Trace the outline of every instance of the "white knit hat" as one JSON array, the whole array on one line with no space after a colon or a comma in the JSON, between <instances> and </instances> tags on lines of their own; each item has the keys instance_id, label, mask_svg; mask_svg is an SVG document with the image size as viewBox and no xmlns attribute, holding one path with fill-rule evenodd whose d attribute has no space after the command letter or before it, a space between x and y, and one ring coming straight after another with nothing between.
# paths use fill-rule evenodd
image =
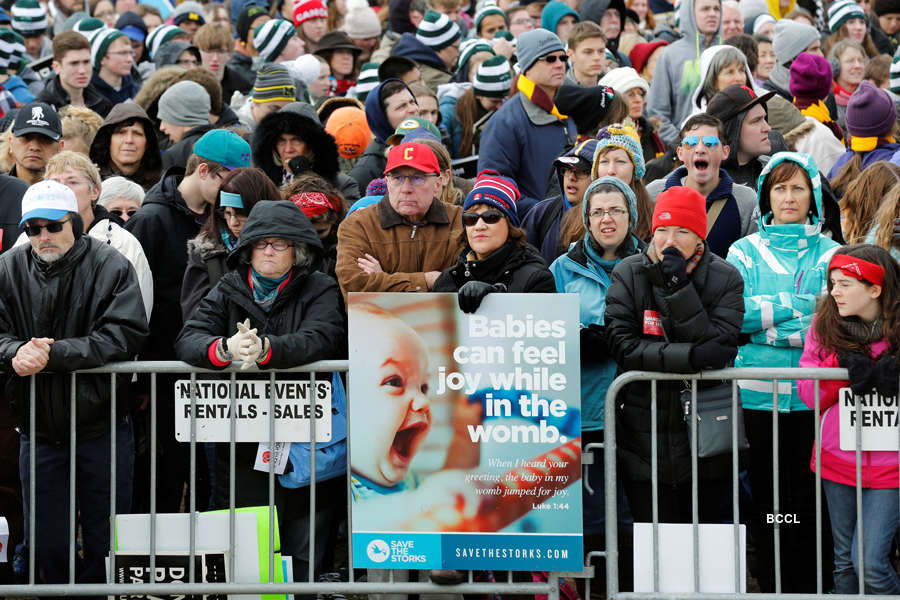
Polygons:
<instances>
[{"instance_id":1,"label":"white knit hat","mask_svg":"<svg viewBox=\"0 0 900 600\"><path fill-rule=\"evenodd\" d=\"M286 63L293 76L302 82L308 87L321 75L322 62L313 54L305 54L300 56L290 63Z\"/></svg>"},{"instance_id":2,"label":"white knit hat","mask_svg":"<svg viewBox=\"0 0 900 600\"><path fill-rule=\"evenodd\" d=\"M645 80L637 72L633 67L620 67L610 71L599 80L598 85L610 87L616 92L624 95L628 91L636 87L643 90L645 94L649 92L649 86Z\"/></svg>"},{"instance_id":3,"label":"white knit hat","mask_svg":"<svg viewBox=\"0 0 900 600\"><path fill-rule=\"evenodd\" d=\"M365 39L379 37L383 34L381 24L376 14L366 0L347 0L346 5L347 12L345 16L343 29L351 39Z\"/></svg>"}]
</instances>

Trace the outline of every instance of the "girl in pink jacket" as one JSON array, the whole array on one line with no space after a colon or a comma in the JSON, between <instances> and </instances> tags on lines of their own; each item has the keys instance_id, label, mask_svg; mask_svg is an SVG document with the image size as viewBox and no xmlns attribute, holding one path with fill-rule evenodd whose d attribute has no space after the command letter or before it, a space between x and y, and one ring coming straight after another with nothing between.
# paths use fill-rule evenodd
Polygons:
<instances>
[{"instance_id":1,"label":"girl in pink jacket","mask_svg":"<svg viewBox=\"0 0 900 600\"><path fill-rule=\"evenodd\" d=\"M828 295L819 302L815 319L807 336L799 367L842 367L848 369L849 380L820 381L821 439L821 474L829 510L834 542L834 580L837 594L858 594L858 555L857 535L863 535L865 594L900 594L900 579L888 559L891 543L900 523L898 504L898 454L894 451L862 451L862 488L863 518L861 526L857 523L856 490L856 453L840 450L839 389L849 386L856 397L875 392L887 397L897 395L900 375L900 267L887 251L873 245L859 244L839 248L829 264ZM800 380L797 393L807 406L815 408L814 381ZM814 447L810 468L817 470Z\"/></svg>"}]
</instances>

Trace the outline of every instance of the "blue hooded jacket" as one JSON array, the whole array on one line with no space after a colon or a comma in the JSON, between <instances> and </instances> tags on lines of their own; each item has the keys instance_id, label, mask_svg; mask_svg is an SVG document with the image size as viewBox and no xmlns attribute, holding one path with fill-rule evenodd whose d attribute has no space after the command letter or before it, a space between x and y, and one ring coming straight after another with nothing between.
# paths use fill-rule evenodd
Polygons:
<instances>
[{"instance_id":1,"label":"blue hooded jacket","mask_svg":"<svg viewBox=\"0 0 900 600\"><path fill-rule=\"evenodd\" d=\"M565 15L572 15L577 22L581 21L580 15L568 5L558 0L553 0L546 5L541 13L541 27L555 34L559 22Z\"/></svg>"},{"instance_id":2,"label":"blue hooded jacket","mask_svg":"<svg viewBox=\"0 0 900 600\"><path fill-rule=\"evenodd\" d=\"M807 332L812 322L818 299L826 288L828 264L839 244L821 234L823 209L821 178L814 160L810 155L790 152L781 152L774 155L764 168L758 180L759 210L758 231L735 242L731 247L726 260L737 268L744 280L744 299L745 311L741 333L749 335L750 342L740 347L734 367L798 367ZM812 183L813 201L806 223L774 225L769 195L764 192L764 182L774 168L788 161L795 162L803 168ZM744 408L773 411L773 381L738 380ZM778 412L809 410L797 395L796 381L779 381L778 386Z\"/></svg>"},{"instance_id":3,"label":"blue hooded jacket","mask_svg":"<svg viewBox=\"0 0 900 600\"><path fill-rule=\"evenodd\" d=\"M391 56L402 56L446 72L447 67L444 61L433 49L419 41L415 34L409 33L404 33L391 52Z\"/></svg>"}]
</instances>

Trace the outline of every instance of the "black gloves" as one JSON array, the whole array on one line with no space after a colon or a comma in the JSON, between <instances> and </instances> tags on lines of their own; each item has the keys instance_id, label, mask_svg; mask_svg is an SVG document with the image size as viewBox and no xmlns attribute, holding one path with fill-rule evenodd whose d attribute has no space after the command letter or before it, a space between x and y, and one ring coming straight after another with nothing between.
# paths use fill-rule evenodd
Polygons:
<instances>
[{"instance_id":1,"label":"black gloves","mask_svg":"<svg viewBox=\"0 0 900 600\"><path fill-rule=\"evenodd\" d=\"M900 241L900 218L896 218L893 222L893 241L895 242Z\"/></svg>"},{"instance_id":2,"label":"black gloves","mask_svg":"<svg viewBox=\"0 0 900 600\"><path fill-rule=\"evenodd\" d=\"M592 324L587 327L580 329L580 351L582 364L601 362L609 358L610 354L607 339L605 327L597 324Z\"/></svg>"},{"instance_id":3,"label":"black gloves","mask_svg":"<svg viewBox=\"0 0 900 600\"><path fill-rule=\"evenodd\" d=\"M686 271L687 261L676 247L669 247L662 251L661 259L658 266L663 283L666 288L669 292L674 292L682 288L688 284L688 280Z\"/></svg>"},{"instance_id":4,"label":"black gloves","mask_svg":"<svg viewBox=\"0 0 900 600\"><path fill-rule=\"evenodd\" d=\"M503 293L507 291L506 285L501 283L490 284L478 281L469 281L462 286L458 292L458 302L460 310L466 313L474 313L479 307L484 297L490 293L497 292Z\"/></svg>"},{"instance_id":5,"label":"black gloves","mask_svg":"<svg viewBox=\"0 0 900 600\"><path fill-rule=\"evenodd\" d=\"M737 355L737 339L736 335L724 334L694 346L691 350L689 359L692 367L697 371L705 369L720 369L729 366Z\"/></svg>"},{"instance_id":6,"label":"black gloves","mask_svg":"<svg viewBox=\"0 0 900 600\"><path fill-rule=\"evenodd\" d=\"M897 360L893 355L885 354L878 359L873 370L873 382L876 390L883 396L887 397L896 396L898 393L898 381L900 381L900 365Z\"/></svg>"},{"instance_id":7,"label":"black gloves","mask_svg":"<svg viewBox=\"0 0 900 600\"><path fill-rule=\"evenodd\" d=\"M875 386L875 362L869 355L859 352L838 353L838 365L848 370L851 389L855 395L863 395L870 392Z\"/></svg>"}]
</instances>

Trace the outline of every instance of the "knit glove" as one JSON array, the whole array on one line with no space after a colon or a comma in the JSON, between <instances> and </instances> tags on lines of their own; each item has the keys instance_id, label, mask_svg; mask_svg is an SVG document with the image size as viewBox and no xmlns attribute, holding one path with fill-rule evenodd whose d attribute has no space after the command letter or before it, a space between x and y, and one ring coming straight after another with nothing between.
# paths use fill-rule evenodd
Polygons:
<instances>
[{"instance_id":1,"label":"knit glove","mask_svg":"<svg viewBox=\"0 0 900 600\"><path fill-rule=\"evenodd\" d=\"M883 354L877 361L874 366L872 379L876 390L883 396L887 397L896 396L898 393L898 381L900 381L900 366L895 356L888 354Z\"/></svg>"},{"instance_id":2,"label":"knit glove","mask_svg":"<svg viewBox=\"0 0 900 600\"><path fill-rule=\"evenodd\" d=\"M893 242L900 242L900 218L896 218L893 222Z\"/></svg>"},{"instance_id":3,"label":"knit glove","mask_svg":"<svg viewBox=\"0 0 900 600\"><path fill-rule=\"evenodd\" d=\"M697 371L705 369L720 369L729 366L737 355L737 337L730 334L724 334L710 340L696 345L691 349L689 358L691 366Z\"/></svg>"},{"instance_id":4,"label":"knit glove","mask_svg":"<svg viewBox=\"0 0 900 600\"><path fill-rule=\"evenodd\" d=\"M839 366L848 370L850 385L851 389L855 395L863 395L871 391L875 386L875 362L869 355L859 352L848 352L838 354L838 362Z\"/></svg>"},{"instance_id":5,"label":"knit glove","mask_svg":"<svg viewBox=\"0 0 900 600\"><path fill-rule=\"evenodd\" d=\"M597 324L592 324L588 326L580 329L580 351L582 364L593 362L601 362L609 358L610 354L605 327Z\"/></svg>"},{"instance_id":6,"label":"knit glove","mask_svg":"<svg viewBox=\"0 0 900 600\"><path fill-rule=\"evenodd\" d=\"M262 349L262 343L260 339L257 335L257 328L250 329L250 321L248 317L243 323L237 323L237 332L232 336L226 340L226 348L232 360L237 359L242 361L241 371L249 369L256 360Z\"/></svg>"},{"instance_id":7,"label":"knit glove","mask_svg":"<svg viewBox=\"0 0 900 600\"><path fill-rule=\"evenodd\" d=\"M507 291L506 285L501 283L490 284L478 281L469 281L462 286L458 292L458 302L460 310L469 314L474 313L479 307L484 297L489 294L495 292L502 293Z\"/></svg>"},{"instance_id":8,"label":"knit glove","mask_svg":"<svg viewBox=\"0 0 900 600\"><path fill-rule=\"evenodd\" d=\"M658 265L663 283L669 292L674 292L682 288L687 285L688 281L686 269L687 265L687 261L678 249L674 247L669 247L662 251L661 259Z\"/></svg>"}]
</instances>

